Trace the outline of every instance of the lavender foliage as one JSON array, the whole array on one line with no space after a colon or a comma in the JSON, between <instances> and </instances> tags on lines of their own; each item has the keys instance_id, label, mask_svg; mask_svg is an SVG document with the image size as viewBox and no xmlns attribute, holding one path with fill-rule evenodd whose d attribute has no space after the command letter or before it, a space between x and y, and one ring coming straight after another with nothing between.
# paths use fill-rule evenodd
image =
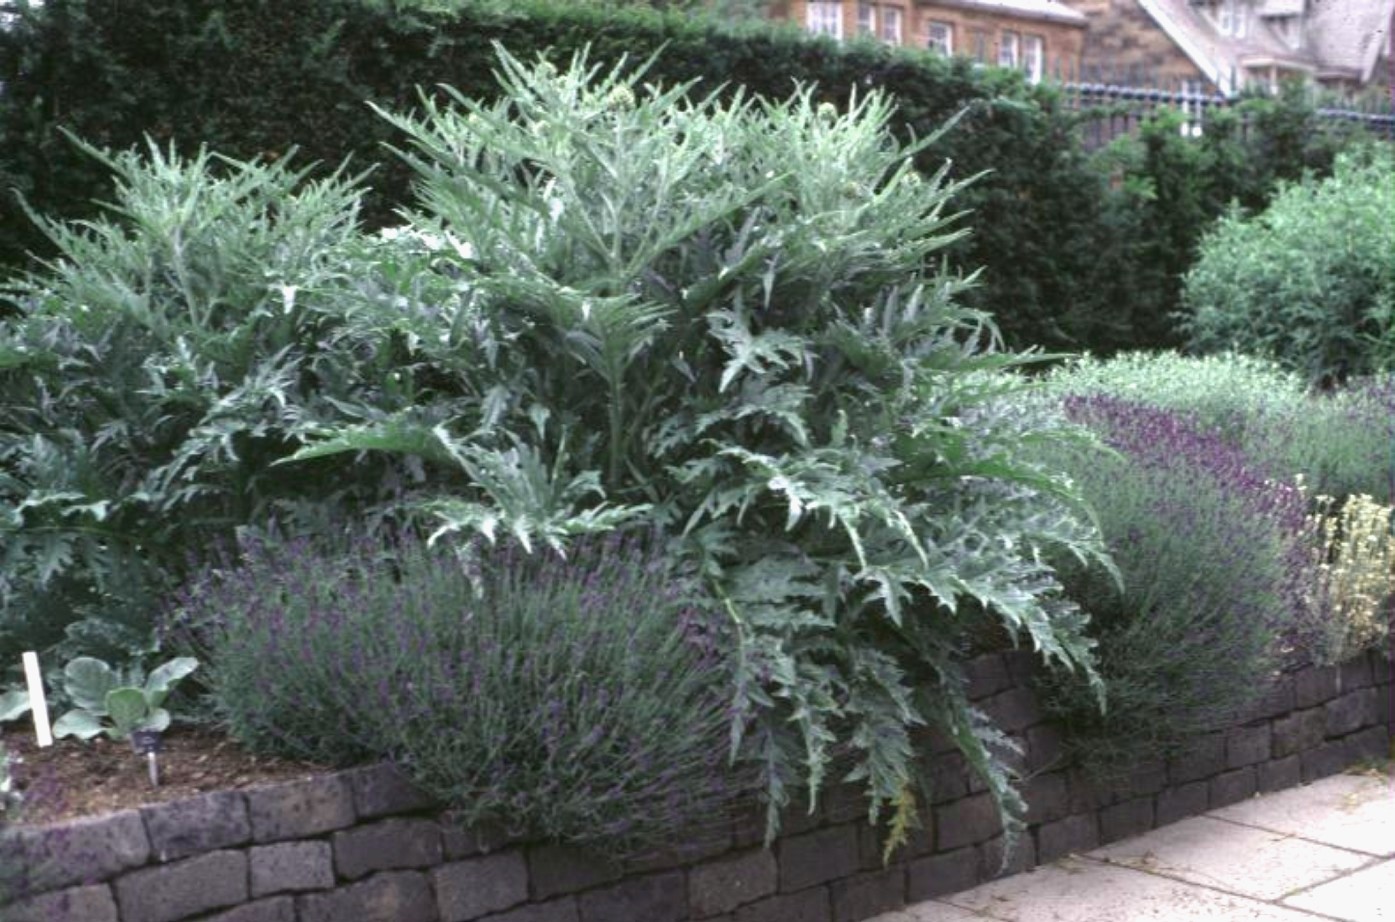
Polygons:
<instances>
[{"instance_id":1,"label":"lavender foliage","mask_svg":"<svg viewBox=\"0 0 1395 922\"><path fill-rule=\"evenodd\" d=\"M1065 398L1066 415L1093 430L1114 453L1079 453L1059 456L1099 516L1101 528L1122 577L1122 584L1095 569L1064 565L1063 573L1069 592L1092 616L1098 639L1098 668L1108 688L1107 709L1101 713L1091 693L1063 676L1048 677L1050 706L1067 721L1079 754L1088 766L1102 772L1172 751L1195 734L1229 723L1263 695L1287 660L1301 659L1317 635L1302 592L1310 575L1304 547L1306 499L1298 488L1266 478L1242 451L1181 413L1100 394Z\"/></svg>"},{"instance_id":2,"label":"lavender foliage","mask_svg":"<svg viewBox=\"0 0 1395 922\"><path fill-rule=\"evenodd\" d=\"M490 823L522 837L573 842L618 857L634 857L660 847L681 832L688 841L725 833L726 807L748 787L727 764L729 647L706 599L667 560L658 539L612 535L573 547L565 559L550 552L531 554L514 545L448 550L405 535L388 542L360 539L334 546L300 540L246 546L235 566L207 572L183 591L176 618L180 632L208 650L214 696L234 735L259 749L339 765L391 757L423 788L453 808L466 824Z\"/></svg>"}]
</instances>

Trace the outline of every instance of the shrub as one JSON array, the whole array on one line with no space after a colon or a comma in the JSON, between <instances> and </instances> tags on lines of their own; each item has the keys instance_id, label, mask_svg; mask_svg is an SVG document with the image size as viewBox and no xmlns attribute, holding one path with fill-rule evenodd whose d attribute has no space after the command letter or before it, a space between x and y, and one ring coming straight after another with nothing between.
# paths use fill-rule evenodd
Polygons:
<instances>
[{"instance_id":1,"label":"shrub","mask_svg":"<svg viewBox=\"0 0 1395 922\"><path fill-rule=\"evenodd\" d=\"M1363 495L1354 495L1337 505L1330 497L1319 497L1317 512L1311 517L1316 540L1312 553L1316 577L1312 590L1311 604L1327 614L1328 630L1318 657L1323 662L1340 663L1365 651L1385 645L1395 613L1395 516L1391 508Z\"/></svg>"},{"instance_id":2,"label":"shrub","mask_svg":"<svg viewBox=\"0 0 1395 922\"><path fill-rule=\"evenodd\" d=\"M1278 668L1312 649L1316 624L1311 612L1300 605L1309 578L1305 499L1300 490L1261 478L1240 452L1178 413L1102 394L1065 398L1065 412L1094 430L1112 451L1056 454L1097 514L1108 547L1122 577L1122 586L1101 569L1072 566L1063 571L1068 592L1091 614L1099 671L1108 691L1107 710L1101 713L1086 690L1061 675L1047 681L1048 705L1066 721L1073 747L1090 769L1103 773L1131 767L1138 760L1167 754L1198 733L1226 725L1267 691Z\"/></svg>"},{"instance_id":3,"label":"shrub","mask_svg":"<svg viewBox=\"0 0 1395 922\"><path fill-rule=\"evenodd\" d=\"M146 157L86 150L117 175L114 201L104 217L74 225L40 218L59 255L40 272L7 287L17 313L0 321L0 535L6 562L0 573L0 657L64 642L59 659L85 652L118 660L148 649L152 614L189 553L292 499L330 499L353 486L297 477L295 471L270 472L271 463L293 450L289 434L359 385L377 388L373 367L356 355L330 355L321 344L340 282L336 255L356 233L357 190L340 175L313 182L288 165L227 162L204 151L189 159L150 145Z\"/></svg>"},{"instance_id":4,"label":"shrub","mask_svg":"<svg viewBox=\"0 0 1395 922\"><path fill-rule=\"evenodd\" d=\"M424 457L434 468L468 472L468 488L439 492L428 505L444 534L513 535L521 542L562 546L575 534L642 517L673 528L733 619L740 653L732 701L739 754L759 764L773 822L798 785L815 797L832 765L846 758L850 780L865 782L872 818L894 803L905 821L916 803L913 730L929 722L952 734L1006 809L1019 806L1001 762L1003 738L968 707L955 651L975 602L1053 662L1088 671L1081 623L1040 555L1046 545L1095 554L1094 532L1063 500L1060 480L1018 459L1020 441L1056 437L1049 425L1003 406L997 397L1021 385L999 372L1021 360L994 352L986 318L953 302L960 283L939 271L939 253L956 235L943 210L957 186L919 177L889 132L890 102L871 93L845 114L803 92L785 102L690 100L685 88L642 88L631 71L521 64L503 56L504 102L423 103L421 116L393 118L412 141L406 156L418 178L420 208L392 246L428 248L452 299L365 296L350 329L367 341L388 329L410 334L404 388L426 378L460 397L426 420L413 408L323 433L296 455L308 465L366 450ZM387 277L370 266L358 276L370 292Z\"/></svg>"},{"instance_id":5,"label":"shrub","mask_svg":"<svg viewBox=\"0 0 1395 922\"><path fill-rule=\"evenodd\" d=\"M1340 157L1332 178L1287 185L1265 212L1251 219L1232 212L1203 241L1198 261L1185 278L1185 326L1191 347L1203 352L1231 349L1268 356L1312 382L1331 382L1390 369L1395 361L1395 261L1395 227L1388 218L1395 206L1395 160L1388 151L1373 150L1365 155Z\"/></svg>"},{"instance_id":6,"label":"shrub","mask_svg":"<svg viewBox=\"0 0 1395 922\"><path fill-rule=\"evenodd\" d=\"M633 857L672 843L675 834L696 841L725 830L728 805L742 789L726 765L728 646L719 642L720 614L691 577L675 570L662 542L617 536L574 544L566 559L550 553L529 555L510 543L497 549L428 547L422 539L253 542L234 566L206 572L186 589L179 603L185 628L207 648L218 709L237 736L261 748L337 765L391 755L422 789L457 809L466 824L489 823L521 836L573 842L618 857Z\"/></svg>"},{"instance_id":7,"label":"shrub","mask_svg":"<svg viewBox=\"0 0 1395 922\"><path fill-rule=\"evenodd\" d=\"M1389 504L1395 493L1395 378L1356 379L1338 390L1311 392L1297 373L1285 370L1271 360L1229 353L1201 356L1160 353L1124 353L1107 360L1087 358L1052 373L1047 388L1059 395L1106 395L1178 412L1242 450L1266 477L1291 482L1300 477L1310 492L1339 497L1363 493Z\"/></svg>"}]
</instances>

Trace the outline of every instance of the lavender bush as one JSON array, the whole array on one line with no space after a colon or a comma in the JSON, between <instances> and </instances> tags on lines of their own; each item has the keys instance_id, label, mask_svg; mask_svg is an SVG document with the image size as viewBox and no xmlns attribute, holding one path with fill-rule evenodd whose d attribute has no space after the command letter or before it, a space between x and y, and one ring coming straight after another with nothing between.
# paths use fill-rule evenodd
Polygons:
<instances>
[{"instance_id":1,"label":"lavender bush","mask_svg":"<svg viewBox=\"0 0 1395 922\"><path fill-rule=\"evenodd\" d=\"M574 842L619 857L643 854L682 833L697 841L726 819L725 806L743 787L727 769L727 667L717 625L694 585L666 563L658 540L612 537L574 546L565 559L550 553L528 555L514 546L451 552L406 535L387 543L363 539L328 547L299 540L248 545L236 566L206 575L184 591L177 618L181 632L206 649L215 700L234 734L256 748L339 765L392 756L423 789L455 808L467 824L491 823L523 836Z\"/></svg>"},{"instance_id":2,"label":"lavender bush","mask_svg":"<svg viewBox=\"0 0 1395 922\"><path fill-rule=\"evenodd\" d=\"M1264 478L1240 451L1183 414L1099 394L1066 398L1066 415L1095 431L1114 452L1057 454L1099 516L1101 528L1122 577L1122 585L1099 570L1067 565L1062 569L1069 593L1091 614L1098 639L1098 668L1108 688L1108 709L1101 714L1089 690L1060 676L1048 678L1047 696L1052 708L1065 718L1084 763L1097 770L1115 769L1142 758L1167 754L1192 735L1227 723L1266 692L1279 668L1313 642L1316 628L1303 602L1310 564L1306 554L1305 497L1298 488Z\"/></svg>"}]
</instances>

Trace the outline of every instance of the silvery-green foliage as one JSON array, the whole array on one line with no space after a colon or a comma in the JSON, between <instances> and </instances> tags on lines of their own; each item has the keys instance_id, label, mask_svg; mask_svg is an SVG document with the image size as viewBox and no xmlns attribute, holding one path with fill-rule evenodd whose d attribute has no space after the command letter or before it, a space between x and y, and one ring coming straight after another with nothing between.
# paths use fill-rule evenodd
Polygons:
<instances>
[{"instance_id":1,"label":"silvery-green foliage","mask_svg":"<svg viewBox=\"0 0 1395 922\"><path fill-rule=\"evenodd\" d=\"M206 152L186 157L151 145L147 151L112 154L85 148L114 172L116 190L105 217L70 224L35 216L60 255L2 292L17 310L0 324L0 650L45 649L61 641L64 656L83 651L121 658L146 653L159 593L186 558L289 496L334 494L286 474L267 476L271 460L290 451L287 434L314 426L322 413L340 419L335 403L355 395L371 359L327 354L320 342L338 285L339 250L356 235L357 189L341 175L309 182L304 168L226 161Z\"/></svg>"},{"instance_id":2,"label":"silvery-green foliage","mask_svg":"<svg viewBox=\"0 0 1395 922\"><path fill-rule=\"evenodd\" d=\"M145 675L138 669L124 673L95 658L78 656L65 666L63 686L66 696L75 705L53 724L55 738L71 736L87 740L104 733L112 739L128 739L135 730L163 731L168 728L171 718L163 704L175 685L197 669L199 661L191 657L178 657L164 663Z\"/></svg>"},{"instance_id":3,"label":"silvery-green foliage","mask_svg":"<svg viewBox=\"0 0 1395 922\"><path fill-rule=\"evenodd\" d=\"M402 154L417 174L418 206L364 267L342 336L405 344L404 374L454 396L322 432L298 457L387 450L467 473L470 487L431 501L443 535L480 533L563 547L570 536L643 516L680 533L737 630L739 662L733 694L732 754L762 767L771 823L800 786L814 798L831 771L865 783L871 818L914 803L918 730L928 724L950 734L1013 821L1022 809L1001 758L1011 744L967 703L957 661L973 611L986 611L1050 662L1092 675L1083 615L1062 596L1046 550L1097 557L1099 539L1060 478L1019 458L1022 443L1064 436L1047 417L1013 407L1021 379L1003 373L1026 359L996 351L991 321L955 304L966 282L941 266L939 252L960 234L948 204L960 185L941 174L922 179L887 130L890 101L872 93L838 111L802 90L785 102L690 100L681 88L646 87L631 69L523 64L500 52L501 102L483 106L452 90L422 98L418 115L386 115L408 138Z\"/></svg>"}]
</instances>

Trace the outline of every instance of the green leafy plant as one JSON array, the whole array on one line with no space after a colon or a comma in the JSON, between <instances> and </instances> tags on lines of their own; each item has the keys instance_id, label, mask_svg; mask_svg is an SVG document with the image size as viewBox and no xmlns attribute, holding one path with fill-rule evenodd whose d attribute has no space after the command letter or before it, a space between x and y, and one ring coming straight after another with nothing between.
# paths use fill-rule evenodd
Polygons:
<instances>
[{"instance_id":1,"label":"green leafy plant","mask_svg":"<svg viewBox=\"0 0 1395 922\"><path fill-rule=\"evenodd\" d=\"M126 674L93 657L79 657L68 663L64 670L64 690L74 706L53 724L54 738L72 736L87 740L104 733L112 739L128 739L134 730L162 731L168 728L171 719L168 711L162 706L175 684L195 670L200 663L192 657L175 658L154 669L142 679L139 673Z\"/></svg>"},{"instance_id":2,"label":"green leafy plant","mask_svg":"<svg viewBox=\"0 0 1395 922\"><path fill-rule=\"evenodd\" d=\"M736 649L730 751L739 764L760 768L772 835L781 809L803 790L811 807L831 774L865 784L870 818L911 810L924 778L915 759L921 727L942 728L966 753L1013 825L1022 808L1004 761L1011 743L966 702L957 651L979 611L1054 664L1092 676L1083 614L1062 596L1045 551L1099 558L1098 536L1062 478L1022 457L1022 444L1068 437L1069 426L1016 408L1006 395L1030 385L1003 372L1031 359L1000 352L990 319L955 302L968 282L942 269L941 252L960 237L946 206L962 185L917 174L909 157L937 139L904 148L890 135L891 102L877 93L855 98L844 113L803 90L785 102L696 98L690 87L645 87L632 67L527 65L500 53L501 102L423 97L417 116L387 116L410 140L402 155L417 176L419 203L406 230L368 250L340 337L362 355L402 342L401 387L436 397L387 413L367 408L353 413L365 421L316 431L292 461L306 468L389 452L462 486L435 490L415 504L438 520L437 539L510 536L522 545L563 548L577 535L643 519L670 529L729 617Z\"/></svg>"},{"instance_id":3,"label":"green leafy plant","mask_svg":"<svg viewBox=\"0 0 1395 922\"><path fill-rule=\"evenodd\" d=\"M1184 326L1192 349L1203 352L1231 349L1270 357L1314 383L1328 384L1395 368L1395 261L1395 229L1388 217L1395 206L1395 155L1384 149L1342 155L1331 178L1288 184L1264 212L1251 218L1233 211L1204 239L1197 262L1186 277Z\"/></svg>"}]
</instances>

